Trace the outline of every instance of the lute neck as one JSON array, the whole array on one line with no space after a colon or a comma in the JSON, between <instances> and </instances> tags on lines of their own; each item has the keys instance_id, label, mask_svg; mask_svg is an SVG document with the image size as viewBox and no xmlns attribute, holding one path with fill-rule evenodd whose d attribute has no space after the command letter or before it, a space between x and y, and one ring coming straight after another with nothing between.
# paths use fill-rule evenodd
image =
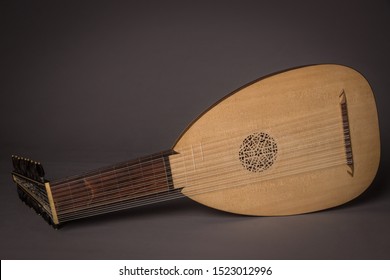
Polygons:
<instances>
[{"instance_id":1,"label":"lute neck","mask_svg":"<svg viewBox=\"0 0 390 280\"><path fill-rule=\"evenodd\" d=\"M172 196L180 196L180 190L174 189L172 182L170 166L168 157L174 153L170 150L149 156L114 165L85 174L51 182L51 191L59 223L120 210L128 209L134 207L149 204L168 199Z\"/></svg>"}]
</instances>

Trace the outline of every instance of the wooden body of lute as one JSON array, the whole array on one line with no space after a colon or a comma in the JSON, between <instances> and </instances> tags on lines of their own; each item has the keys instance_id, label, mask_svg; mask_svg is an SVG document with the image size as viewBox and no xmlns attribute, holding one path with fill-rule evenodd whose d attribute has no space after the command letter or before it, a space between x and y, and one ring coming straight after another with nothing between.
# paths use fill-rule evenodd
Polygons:
<instances>
[{"instance_id":1,"label":"wooden body of lute","mask_svg":"<svg viewBox=\"0 0 390 280\"><path fill-rule=\"evenodd\" d=\"M13 178L17 184L20 197L55 225L72 220L185 196L210 207L230 212L249 215L289 215L316 211L340 205L358 196L370 185L377 171L380 157L379 131L375 101L371 88L363 76L351 68L338 65L317 65L294 69L260 79L234 92L207 110L185 130L171 150L156 155L118 164L81 175L49 182L45 178L40 164L13 156L14 169Z\"/></svg>"}]
</instances>

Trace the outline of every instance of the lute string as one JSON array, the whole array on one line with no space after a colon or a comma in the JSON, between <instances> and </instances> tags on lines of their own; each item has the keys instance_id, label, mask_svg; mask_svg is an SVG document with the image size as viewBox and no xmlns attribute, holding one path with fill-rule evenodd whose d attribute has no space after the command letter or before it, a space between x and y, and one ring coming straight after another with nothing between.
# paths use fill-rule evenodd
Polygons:
<instances>
[{"instance_id":1,"label":"lute string","mask_svg":"<svg viewBox=\"0 0 390 280\"><path fill-rule=\"evenodd\" d=\"M101 177L102 172L106 173L105 174L105 175L109 175L109 173L117 173L122 171L120 169L124 169L127 173L127 169L133 165L124 165L119 169L113 167L106 168L105 171L100 171L98 172L94 172L94 175L84 177L80 177L80 179L78 180L74 180L74 182L79 182L85 180L83 179L93 180L95 176L96 179L100 179ZM225 145L220 145L222 141L218 141L218 144L215 150L210 150L210 155L214 152L218 152L219 153L221 149L226 149ZM65 181L65 183L52 183L53 185L53 191L56 192L62 185L70 183L68 182L70 181ZM295 132L300 135L300 137L315 133L315 131L303 132L298 131L299 132ZM278 141L282 141L283 139L287 137L292 138L291 136L295 134L295 133L291 133L287 135L289 136L284 136L278 137ZM323 123L320 130L323 131L326 129L333 129L334 126L325 126ZM206 148L205 149L214 144L214 142L210 143L202 143L202 147ZM153 161L157 161L161 160L161 158L157 158L157 159L144 162L141 162L141 164L149 164L153 162ZM187 150L192 149L192 147L185 149L187 148L181 149L182 154L183 152ZM238 137L230 138L230 140L233 140L238 138ZM239 141L240 140L242 139L242 136L239 136ZM301 138L299 141L302 142ZM112 169L112 171L108 170Z\"/></svg>"},{"instance_id":2,"label":"lute string","mask_svg":"<svg viewBox=\"0 0 390 280\"><path fill-rule=\"evenodd\" d=\"M302 164L293 168L292 168L279 172L276 177L274 173L266 176L259 177L255 181L260 182L295 174L324 168L341 164L345 164L347 162L344 160L338 160L334 159L330 160L328 159L327 161L319 160L313 164L308 165ZM229 173L225 179L225 180L229 180L229 184L227 185L223 182L219 181L219 184L210 184L211 186L201 188L197 188L194 190L187 191L184 193L195 195L228 188L233 188L237 186L233 183L239 182L237 183L246 185L240 177L234 176L234 174ZM162 201L162 198L158 195L157 199L153 199L148 202ZM111 207L110 204L102 204L96 206L102 206L107 208ZM71 214L74 212L70 208ZM301 167L305 167L304 171ZM229 176L234 178L232 180ZM129 202L134 201L133 199ZM85 210L84 208L80 210Z\"/></svg>"},{"instance_id":3,"label":"lute string","mask_svg":"<svg viewBox=\"0 0 390 280\"><path fill-rule=\"evenodd\" d=\"M300 172L304 172L308 170L302 168L307 168L308 163L304 162L299 164L295 163L294 162L295 169L299 170ZM276 174L276 176L273 174L262 176L263 179L271 179L271 175L273 179L274 178L278 178L281 172L281 170L280 172L281 167L280 165L278 170L279 170L278 174ZM327 163L329 160L329 159L333 160L333 158L330 158L329 155L325 155L324 158L328 160L328 161L325 161L321 158L317 157L317 162L319 159L320 163ZM229 174L231 173L230 170L227 170L223 173L227 173L224 178L226 179ZM191 185L185 188L187 189L188 190L189 190L195 186ZM336 153L335 159L340 159L340 156ZM309 167L314 163L318 163L313 161L312 161L309 163ZM341 162L345 164L346 161L344 157L341 161ZM195 192L199 192L200 189L199 188L195 188ZM207 190L211 190L212 189L208 187L204 188ZM207 185L210 184L211 186L213 182L211 182L209 181ZM124 199L121 196L120 200ZM214 178L216 177L210 176ZM289 170L288 168L287 171Z\"/></svg>"},{"instance_id":4,"label":"lute string","mask_svg":"<svg viewBox=\"0 0 390 280\"><path fill-rule=\"evenodd\" d=\"M224 179L212 179L216 176L210 176L211 180L207 180L207 188L206 184L200 185L206 190L212 190L215 185L215 182L223 181L227 181L228 183L232 183L231 177L237 177L232 171L228 170L217 175L225 175ZM93 197L94 203L91 207L102 204L112 203L126 199L129 199L123 195L119 195L107 198L107 196L101 196L102 200L99 200ZM74 206L75 202L68 204L68 208L62 207L60 212L58 211L59 214L65 211L73 211L77 209L83 209L85 204L77 204L80 206ZM345 163L345 160L343 160L338 157L331 158L333 159L325 158L327 160L319 159L319 163L311 161L313 165L315 163L317 164L322 163L320 164L331 162L337 162L334 160L339 160L343 163ZM191 184L185 187L187 193L198 192L202 191L202 189L195 185ZM295 164L295 169L297 169L302 173L306 172L312 168L306 164ZM273 174L266 176L265 174L262 179L278 179L280 174L276 176L271 176ZM143 197L146 195L141 195L138 197L132 195L130 199L134 199ZM280 170L279 173L283 173ZM152 195L149 192L148 195ZM155 199L159 201L159 198ZM206 177L202 179L207 179ZM83 201L80 202L83 203Z\"/></svg>"},{"instance_id":5,"label":"lute string","mask_svg":"<svg viewBox=\"0 0 390 280\"><path fill-rule=\"evenodd\" d=\"M229 167L225 165L223 166L216 166L217 169ZM285 157L284 160L285 162L286 160L287 159L291 159L287 157L288 158ZM294 163L292 162L286 162L289 164ZM339 147L341 148L344 146L342 145ZM318 154L319 151L313 151L316 152ZM307 155L308 154L305 154L305 158ZM115 192L115 190L111 191L114 192ZM323 142L321 143L325 143L327 142ZM331 147L332 149L335 147ZM338 153L337 150L336 153ZM89 196L88 199L90 199ZM107 194L106 192L105 194ZM318 155L317 156L318 158Z\"/></svg>"},{"instance_id":6,"label":"lute string","mask_svg":"<svg viewBox=\"0 0 390 280\"><path fill-rule=\"evenodd\" d=\"M203 194L209 192L222 190L223 189L234 188L242 184L246 185L250 183L243 183L242 178L235 176L230 173L226 172L227 174L223 181L219 180L219 184L213 184L210 182L208 182L210 186L199 188L192 189L191 187L186 187L185 195L192 195ZM274 179L278 179L285 176L290 175L301 173L314 170L346 163L346 160L341 160L337 161L333 160L328 160L326 161L322 160L317 163L314 168L313 165L301 165L294 169L290 169L284 172L280 172L277 176L264 176L260 179L255 181L260 182ZM66 211L62 211L58 214L62 217L67 214L74 215L72 214L78 210L89 212L89 210L101 206L107 209L111 208L112 204L119 202L132 203L138 199L134 198L126 201L125 199L116 200L115 202L110 201L110 204L104 203L99 203L90 208L71 208ZM167 198L174 198L175 194L171 197L170 192L165 192L155 198L144 200L144 196L140 197L143 202L154 203L161 201L163 201ZM225 184L226 180L229 184ZM233 184L237 182L240 184ZM304 169L301 167L305 167Z\"/></svg>"},{"instance_id":7,"label":"lute string","mask_svg":"<svg viewBox=\"0 0 390 280\"><path fill-rule=\"evenodd\" d=\"M331 143L334 141L331 137L331 140L323 141L319 141L315 142L315 138L310 138L311 143L308 144L304 146L297 146L296 148L294 143L294 148L286 149L288 148L283 148L284 159L290 159L293 157L286 157L286 155L291 154L288 152L295 152L302 149L307 149L305 148L316 146L312 143L316 143L317 146L325 144ZM104 185L108 185L110 181L114 184L119 180L126 179L128 174L121 174L124 175L120 177L116 177L112 174L107 176L101 177L96 180L92 182L89 178L88 181L91 184L96 184L97 180L99 183L104 183ZM158 172L162 170L160 169L149 169L153 172L152 176L156 171ZM137 180L133 180L130 182L135 186L138 182ZM139 181L144 182L145 181L145 177L140 177ZM222 166L219 165L215 167L217 168L226 167L226 165ZM83 180L80 184L85 187L85 183ZM181 171L180 168L175 168L175 172L176 171ZM315 150L311 151L314 152L318 153L320 151ZM319 138L325 138L321 134ZM79 192L81 192L85 194L85 190L83 190ZM68 192L66 189L64 193ZM308 154L304 154L305 157ZM198 169L197 171L202 171ZM59 198L58 194L56 194ZM318 135L315 136L318 137ZM335 141L338 142L338 140Z\"/></svg>"},{"instance_id":8,"label":"lute string","mask_svg":"<svg viewBox=\"0 0 390 280\"><path fill-rule=\"evenodd\" d=\"M346 161L344 157L343 158L343 162L342 160L343 164L345 164L345 160ZM342 150L341 153L342 154L343 154ZM341 147L343 147L342 145Z\"/></svg>"},{"instance_id":9,"label":"lute string","mask_svg":"<svg viewBox=\"0 0 390 280\"><path fill-rule=\"evenodd\" d=\"M93 198L95 199L99 198L98 192L102 196L118 193L116 188L119 187L121 193L125 193L126 189L121 188L127 184L130 191L134 188L138 189L149 185L147 178L144 177L137 181L123 181L123 183L118 186L117 180L113 177L107 180L101 180L105 187L100 189L95 193ZM336 147L341 149L334 151L334 153L343 155L342 150L344 146L341 142L341 144L328 147L325 149L320 149L317 147L314 149L307 152L303 155L298 156L286 156L290 153L283 152L283 161L287 164L295 164L298 160L304 159L314 153L319 158L324 151L331 149L332 152ZM237 166L237 160L234 160L234 162L230 162L213 166L212 168L208 167L207 169L201 166L192 171L200 172L207 171L208 176L214 176L213 171L223 168L227 168L231 166ZM89 200L90 192L82 191L80 196L79 194L76 199L72 198L73 202L78 200L82 200L83 196L87 196ZM335 141L323 141L319 144L328 144ZM183 176L191 177L191 173L189 171L185 175L183 171ZM176 180L181 177L180 172L177 173L180 175L175 175ZM161 175L161 181L166 181L165 176ZM156 182L155 177L149 181ZM199 179L203 179L203 177L195 176ZM155 170L158 171L163 171L166 169ZM56 200L62 197L56 196ZM300 150L297 147L294 151ZM175 173L180 169L176 168ZM279 165L280 167L280 163L275 163ZM142 185L137 185L140 183ZM129 193L126 194L130 195Z\"/></svg>"},{"instance_id":10,"label":"lute string","mask_svg":"<svg viewBox=\"0 0 390 280\"><path fill-rule=\"evenodd\" d=\"M186 197L182 195L178 195L174 192L170 193L163 193L158 199L150 200L142 201L144 200L136 201L132 200L124 201L119 205L102 205L101 209L97 208L98 209L89 208L91 209L84 209L81 213L77 212L72 212L68 215L62 215L60 221L64 222L77 219L95 215L107 213L115 211L123 210L144 205L170 200L172 199ZM345 161L341 161L325 164L319 165L313 169L313 167L308 171L313 171L331 167L347 163ZM224 184L224 187L218 187L217 191L220 190L232 188L243 187L247 185L247 183L243 183L242 180L237 180L239 183L233 186ZM191 195L205 194L216 190L208 188L207 190L198 191L197 193L193 192ZM292 172L286 173L279 175L279 179L285 176L289 176L301 173L301 171L296 172Z\"/></svg>"},{"instance_id":11,"label":"lute string","mask_svg":"<svg viewBox=\"0 0 390 280\"><path fill-rule=\"evenodd\" d=\"M69 180L74 180L92 176L94 175L99 176L99 172L104 172L106 168L99 168L101 169L94 170L77 175L67 177L62 179L54 180L52 182L54 188L59 187L63 184L67 184ZM310 119L310 124L314 125L314 117L321 117L320 121L326 120L335 120L333 119L339 120L340 118L339 116L335 117L335 110L324 110L326 113L317 112L317 113L309 115L305 115ZM291 121L275 124L272 125L273 128L278 128L280 131L284 126L295 127L294 122L299 124L304 117L299 117L291 120ZM132 163L138 159L112 165L115 166L124 166L121 168L127 168L127 163ZM219 140L213 140L213 142L208 145L215 145L220 146L220 143L224 141L224 139ZM327 117L328 115L334 118L331 119ZM159 154L156 154L149 157L157 156ZM241 139L242 136L235 136ZM191 147L187 147L188 150ZM150 156L148 156L144 158L146 158ZM142 160L143 158L139 158ZM111 168L111 166L107 168Z\"/></svg>"}]
</instances>

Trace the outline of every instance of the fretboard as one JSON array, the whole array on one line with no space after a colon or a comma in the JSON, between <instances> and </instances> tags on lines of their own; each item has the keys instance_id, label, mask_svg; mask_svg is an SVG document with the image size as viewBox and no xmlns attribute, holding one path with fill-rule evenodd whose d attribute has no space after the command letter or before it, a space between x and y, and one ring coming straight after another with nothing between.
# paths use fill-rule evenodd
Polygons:
<instances>
[{"instance_id":1,"label":"fretboard","mask_svg":"<svg viewBox=\"0 0 390 280\"><path fill-rule=\"evenodd\" d=\"M167 151L130 161L117 164L82 175L51 182L51 189L59 223L86 217L127 209L138 206L153 203L162 200L167 196L178 195L178 190L173 189L168 156L172 154L172 151Z\"/></svg>"}]
</instances>

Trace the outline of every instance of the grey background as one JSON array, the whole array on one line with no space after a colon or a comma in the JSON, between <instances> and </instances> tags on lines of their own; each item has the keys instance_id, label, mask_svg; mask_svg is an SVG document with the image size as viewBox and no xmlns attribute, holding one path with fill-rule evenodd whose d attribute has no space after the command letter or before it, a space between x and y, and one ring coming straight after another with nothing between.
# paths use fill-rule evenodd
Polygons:
<instances>
[{"instance_id":1,"label":"grey background","mask_svg":"<svg viewBox=\"0 0 390 280\"><path fill-rule=\"evenodd\" d=\"M388 175L389 161L389 122L390 6L389 1L233 1L1 1L1 25L0 182L0 259L295 259L390 259L390 195ZM197 204L188 199L173 201L71 223L60 230L54 230L42 219L20 202L11 179L11 153L42 161L49 178L58 178L170 148L183 129L206 108L238 87L262 76L291 67L319 63L336 63L351 66L365 75L376 94L381 132L382 154L380 169L371 187L359 198L343 206L316 213L287 217L248 217L219 212Z\"/></svg>"}]
</instances>

